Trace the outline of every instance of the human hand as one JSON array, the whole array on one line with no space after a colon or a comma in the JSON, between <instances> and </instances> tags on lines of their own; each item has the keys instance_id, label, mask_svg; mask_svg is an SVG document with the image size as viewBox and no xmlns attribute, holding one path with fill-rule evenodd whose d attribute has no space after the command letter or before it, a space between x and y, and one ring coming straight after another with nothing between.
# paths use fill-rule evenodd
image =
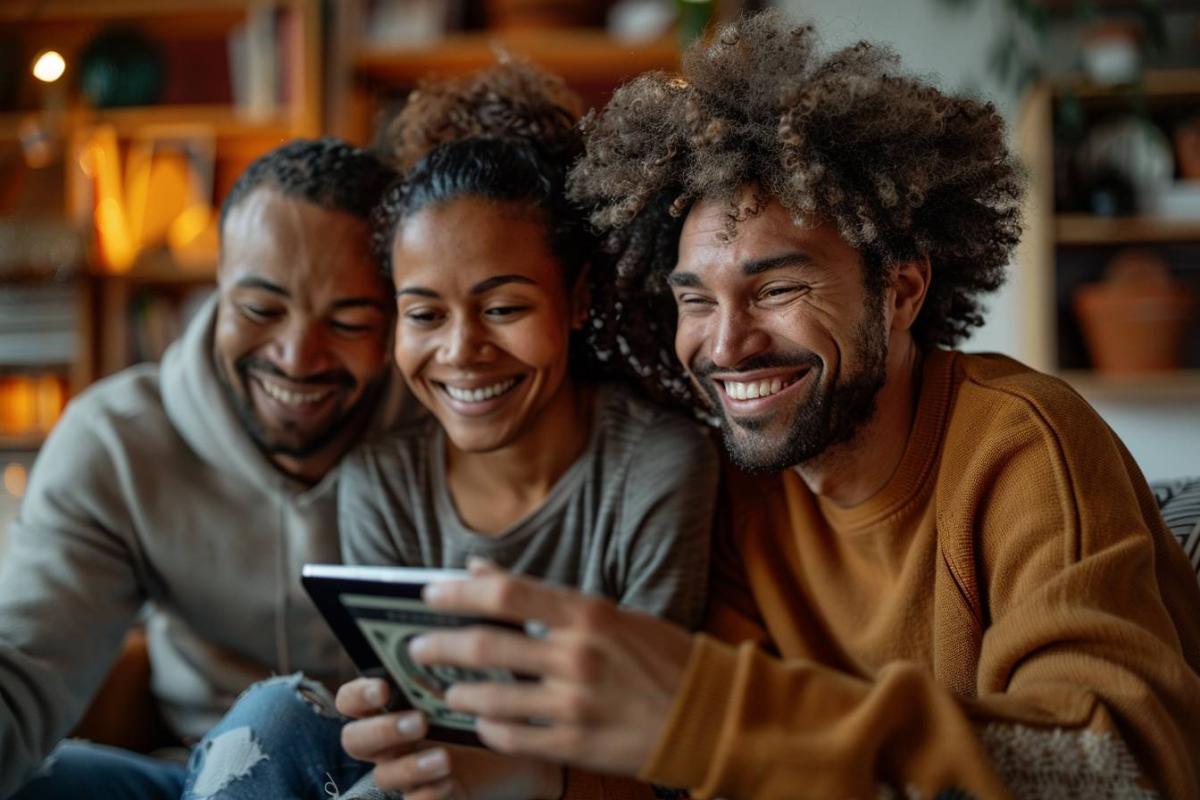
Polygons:
<instances>
[{"instance_id":1,"label":"human hand","mask_svg":"<svg viewBox=\"0 0 1200 800\"><path fill-rule=\"evenodd\" d=\"M342 729L342 746L352 757L375 764L374 779L381 789L402 791L406 800L524 800L528 798L554 800L562 795L562 768L556 765L498 754L481 748L455 746L424 740L428 727L425 715L418 711L383 713L389 694L388 683L378 679L361 678L340 687L336 699L337 711L356 719Z\"/></svg>"},{"instance_id":2,"label":"human hand","mask_svg":"<svg viewBox=\"0 0 1200 800\"><path fill-rule=\"evenodd\" d=\"M535 681L512 683L458 683L448 690L446 699L451 708L478 716L476 731L488 746L500 752L571 764L588 769L633 777L649 757L664 728L691 651L691 635L679 627L646 614L620 609L611 601L509 575L488 564L471 563L472 579L429 584L423 598L432 608L517 622L535 620L548 628L542 639L487 626L423 634L410 644L410 655L420 663L477 668L503 668L534 677Z\"/></svg>"}]
</instances>

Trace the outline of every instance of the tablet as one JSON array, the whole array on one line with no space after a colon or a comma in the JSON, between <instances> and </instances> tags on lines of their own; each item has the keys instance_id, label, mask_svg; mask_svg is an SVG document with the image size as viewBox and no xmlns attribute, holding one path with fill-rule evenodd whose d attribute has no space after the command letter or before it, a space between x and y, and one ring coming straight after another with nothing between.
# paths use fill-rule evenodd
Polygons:
<instances>
[{"instance_id":1,"label":"tablet","mask_svg":"<svg viewBox=\"0 0 1200 800\"><path fill-rule=\"evenodd\" d=\"M426 631L486 624L523 631L522 626L474 616L458 615L434 610L421 601L422 588L430 582L465 579L467 571L418 568L305 564L301 578L303 586L359 670L366 676L388 678L393 685L394 707L410 707L424 712L429 722L429 739L483 747L474 730L475 716L454 711L444 703L444 694L451 684L476 681L513 682L518 679L508 670L474 670L448 666L426 666L415 663L408 655L408 642Z\"/></svg>"}]
</instances>

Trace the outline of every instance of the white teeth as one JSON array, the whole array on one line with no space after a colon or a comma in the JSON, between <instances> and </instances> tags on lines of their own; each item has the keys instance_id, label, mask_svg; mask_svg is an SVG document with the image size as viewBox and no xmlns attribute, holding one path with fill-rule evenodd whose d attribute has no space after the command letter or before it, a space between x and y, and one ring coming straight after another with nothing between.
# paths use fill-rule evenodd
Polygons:
<instances>
[{"instance_id":1,"label":"white teeth","mask_svg":"<svg viewBox=\"0 0 1200 800\"><path fill-rule=\"evenodd\" d=\"M475 403L484 401L503 394L513 387L517 382L517 378L512 378L490 386L471 389L465 389L452 386L448 384L443 384L446 391L456 401Z\"/></svg>"},{"instance_id":2,"label":"white teeth","mask_svg":"<svg viewBox=\"0 0 1200 800\"><path fill-rule=\"evenodd\" d=\"M727 381L723 382L727 394L732 398L738 400L755 399L772 395L782 390L786 385L790 385L790 380L786 382L778 377L754 382L745 382Z\"/></svg>"},{"instance_id":3,"label":"white teeth","mask_svg":"<svg viewBox=\"0 0 1200 800\"><path fill-rule=\"evenodd\" d=\"M315 403L326 398L331 394L331 390L326 390L315 392L295 392L276 385L266 380L260 380L259 384L269 396L278 401L291 406L297 406Z\"/></svg>"}]
</instances>

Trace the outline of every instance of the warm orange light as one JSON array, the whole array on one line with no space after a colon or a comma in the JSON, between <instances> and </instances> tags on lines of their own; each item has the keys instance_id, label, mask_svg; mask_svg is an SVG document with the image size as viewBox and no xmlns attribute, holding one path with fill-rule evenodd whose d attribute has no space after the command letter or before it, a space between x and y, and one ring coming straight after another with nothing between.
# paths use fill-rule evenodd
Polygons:
<instances>
[{"instance_id":1,"label":"warm orange light","mask_svg":"<svg viewBox=\"0 0 1200 800\"><path fill-rule=\"evenodd\" d=\"M90 164L95 176L96 205L94 211L94 222L97 234L101 259L110 273L122 273L128 271L137 256L137 245L132 236L123 201L123 187L121 182L119 150L115 130L110 126L99 126L88 145Z\"/></svg>"},{"instance_id":2,"label":"warm orange light","mask_svg":"<svg viewBox=\"0 0 1200 800\"><path fill-rule=\"evenodd\" d=\"M66 63L62 55L53 49L40 53L36 58L32 67L32 74L39 80L46 83L52 83L58 80L65 73Z\"/></svg>"},{"instance_id":3,"label":"warm orange light","mask_svg":"<svg viewBox=\"0 0 1200 800\"><path fill-rule=\"evenodd\" d=\"M11 495L18 498L22 497L25 491L27 483L27 471L24 465L14 462L5 466L3 473L3 484L7 492Z\"/></svg>"},{"instance_id":4,"label":"warm orange light","mask_svg":"<svg viewBox=\"0 0 1200 800\"><path fill-rule=\"evenodd\" d=\"M35 430L37 420L35 383L31 377L24 375L11 375L0 377L0 413L0 433L19 436L26 435Z\"/></svg>"},{"instance_id":5,"label":"warm orange light","mask_svg":"<svg viewBox=\"0 0 1200 800\"><path fill-rule=\"evenodd\" d=\"M193 203L186 208L171 224L168 230L167 237L168 243L171 247L178 248L186 247L205 231L212 216L212 209L205 203Z\"/></svg>"},{"instance_id":6,"label":"warm orange light","mask_svg":"<svg viewBox=\"0 0 1200 800\"><path fill-rule=\"evenodd\" d=\"M64 382L60 376L53 374L44 374L35 380L35 408L38 428L47 433L56 423L66 404L66 392Z\"/></svg>"}]
</instances>

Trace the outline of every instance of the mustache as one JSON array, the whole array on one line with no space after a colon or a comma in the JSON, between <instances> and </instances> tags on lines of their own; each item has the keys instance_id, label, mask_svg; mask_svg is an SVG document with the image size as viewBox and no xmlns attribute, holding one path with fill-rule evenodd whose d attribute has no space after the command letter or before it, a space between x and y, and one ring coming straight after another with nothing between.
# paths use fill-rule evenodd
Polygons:
<instances>
[{"instance_id":1,"label":"mustache","mask_svg":"<svg viewBox=\"0 0 1200 800\"><path fill-rule=\"evenodd\" d=\"M736 372L780 368L821 368L822 360L814 353L807 350L799 350L793 352L768 354L749 358L739 363L732 372ZM698 358L690 364L690 370L696 378L707 381L714 373L719 371L728 373L732 370L720 369L708 358Z\"/></svg>"},{"instance_id":2,"label":"mustache","mask_svg":"<svg viewBox=\"0 0 1200 800\"><path fill-rule=\"evenodd\" d=\"M355 378L346 370L328 370L304 376L295 376L289 375L274 364L266 360L252 356L248 356L236 361L236 367L240 373L245 373L252 370L288 380L297 383L317 385L329 385L350 388L355 385Z\"/></svg>"}]
</instances>

